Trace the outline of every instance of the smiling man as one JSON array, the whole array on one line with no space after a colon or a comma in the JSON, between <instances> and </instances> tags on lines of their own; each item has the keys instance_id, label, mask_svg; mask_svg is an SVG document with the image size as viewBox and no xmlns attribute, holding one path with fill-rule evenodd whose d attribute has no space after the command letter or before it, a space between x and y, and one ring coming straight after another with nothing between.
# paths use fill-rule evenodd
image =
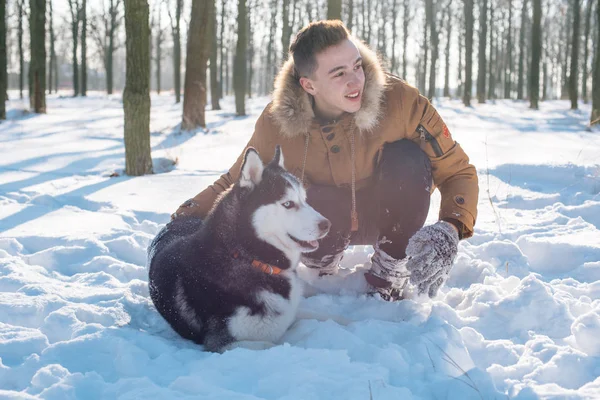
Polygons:
<instances>
[{"instance_id":1,"label":"smiling man","mask_svg":"<svg viewBox=\"0 0 600 400\"><path fill-rule=\"evenodd\" d=\"M452 139L448 128L429 101L403 80L386 72L372 50L351 35L340 21L320 21L309 24L299 32L290 47L290 57L278 74L272 100L257 121L254 134L247 145L256 148L265 163L272 159L277 143L282 146L286 169L298 176L306 185L308 203L333 223L329 235L321 241L317 250L304 256L302 262L308 267L318 269L321 274L335 274L345 249L350 245L374 245L370 271L365 274L365 280L386 300L400 300L409 282L421 293L434 297L447 278L455 258L459 240L472 236L477 213L478 183L476 171L459 144ZM212 185L180 206L173 216L194 215L202 218L208 213L218 196L238 179L243 152L232 168ZM441 204L438 223L423 227L430 206L430 194L436 186L441 191Z\"/></svg>"}]
</instances>

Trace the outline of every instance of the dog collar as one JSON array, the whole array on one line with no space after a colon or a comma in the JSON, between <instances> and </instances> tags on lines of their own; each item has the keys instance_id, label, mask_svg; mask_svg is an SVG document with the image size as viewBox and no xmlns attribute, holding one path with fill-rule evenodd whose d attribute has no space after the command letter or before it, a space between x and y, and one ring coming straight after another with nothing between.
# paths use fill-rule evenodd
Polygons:
<instances>
[{"instance_id":1,"label":"dog collar","mask_svg":"<svg viewBox=\"0 0 600 400\"><path fill-rule=\"evenodd\" d=\"M256 268L260 270L260 271L269 275L276 275L280 274L283 270L279 267L268 264L255 259L255 260L252 261L251 265ZM232 255L234 259L236 259L240 256L238 251L234 251Z\"/></svg>"}]
</instances>

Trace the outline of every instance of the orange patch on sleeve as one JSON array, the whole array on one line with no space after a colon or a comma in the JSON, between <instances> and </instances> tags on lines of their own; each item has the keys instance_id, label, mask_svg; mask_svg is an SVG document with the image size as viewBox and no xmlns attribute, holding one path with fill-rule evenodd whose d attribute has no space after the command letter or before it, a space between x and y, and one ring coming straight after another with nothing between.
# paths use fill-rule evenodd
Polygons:
<instances>
[{"instance_id":1,"label":"orange patch on sleeve","mask_svg":"<svg viewBox=\"0 0 600 400\"><path fill-rule=\"evenodd\" d=\"M444 123L443 130L443 136L448 139L450 138L450 132L447 126Z\"/></svg>"}]
</instances>

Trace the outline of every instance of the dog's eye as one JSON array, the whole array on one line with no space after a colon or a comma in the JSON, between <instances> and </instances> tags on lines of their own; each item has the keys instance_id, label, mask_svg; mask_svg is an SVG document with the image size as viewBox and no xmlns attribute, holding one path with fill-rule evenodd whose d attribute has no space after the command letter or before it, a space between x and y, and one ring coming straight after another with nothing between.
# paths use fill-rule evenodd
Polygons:
<instances>
[{"instance_id":1,"label":"dog's eye","mask_svg":"<svg viewBox=\"0 0 600 400\"><path fill-rule=\"evenodd\" d=\"M290 209L294 207L295 207L295 203L292 201L287 201L283 203L282 206L286 208L286 209Z\"/></svg>"}]
</instances>

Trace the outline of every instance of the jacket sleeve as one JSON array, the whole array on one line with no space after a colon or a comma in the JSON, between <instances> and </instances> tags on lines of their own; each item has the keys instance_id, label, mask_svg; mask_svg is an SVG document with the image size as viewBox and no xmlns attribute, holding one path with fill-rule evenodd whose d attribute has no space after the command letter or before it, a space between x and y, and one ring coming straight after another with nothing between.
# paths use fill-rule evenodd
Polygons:
<instances>
[{"instance_id":1,"label":"jacket sleeve","mask_svg":"<svg viewBox=\"0 0 600 400\"><path fill-rule=\"evenodd\" d=\"M183 215L192 215L204 218L212 208L219 196L238 180L245 154L247 148L252 147L256 149L265 164L265 156L272 155L273 151L268 152L267 149L264 125L268 123L269 118L266 114L269 107L267 107L256 122L254 133L235 162L230 169L212 184L192 198L182 203L172 217Z\"/></svg>"},{"instance_id":2,"label":"jacket sleeve","mask_svg":"<svg viewBox=\"0 0 600 400\"><path fill-rule=\"evenodd\" d=\"M434 185L439 188L441 195L441 202L439 219L449 221L458 225L460 238L467 238L472 236L477 216L477 209L479 189L476 168L469 162L469 158L459 144L453 139L449 129L428 99L418 93L416 89L406 85L404 89L405 93L401 98L401 108L404 112L406 127L409 138L418 144L431 160L433 180Z\"/></svg>"}]
</instances>

